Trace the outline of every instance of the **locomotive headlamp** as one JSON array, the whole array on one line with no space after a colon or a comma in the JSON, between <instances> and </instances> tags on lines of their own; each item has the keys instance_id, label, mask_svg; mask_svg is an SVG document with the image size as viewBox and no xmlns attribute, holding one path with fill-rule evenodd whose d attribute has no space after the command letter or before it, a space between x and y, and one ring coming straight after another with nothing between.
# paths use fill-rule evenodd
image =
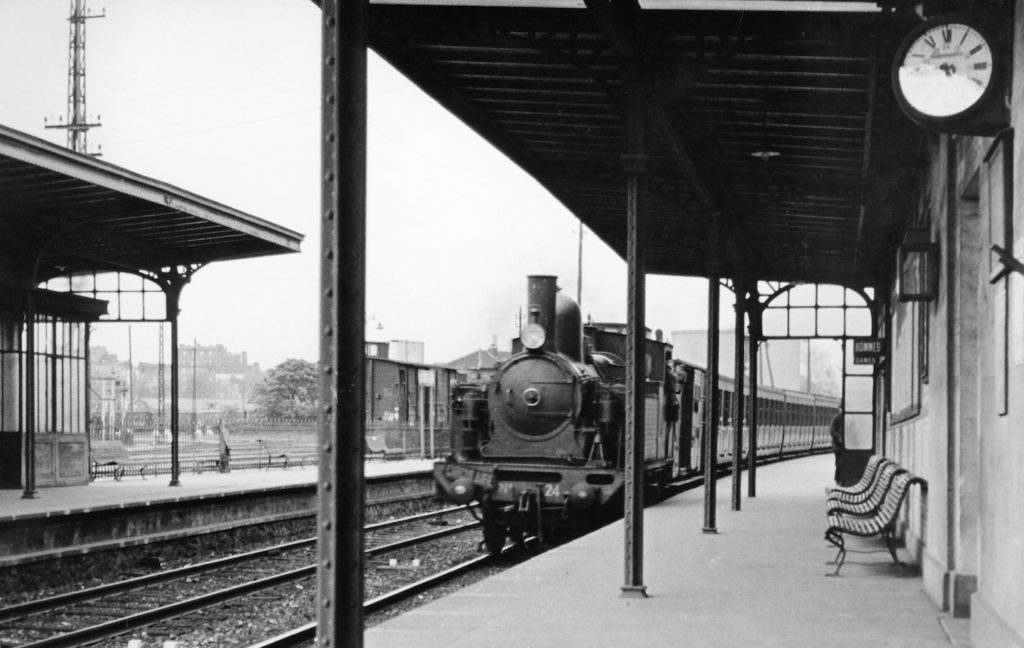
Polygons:
<instances>
[{"instance_id":1,"label":"locomotive headlamp","mask_svg":"<svg viewBox=\"0 0 1024 648\"><path fill-rule=\"evenodd\" d=\"M474 493L474 489L473 482L467 478L459 478L452 483L451 488L451 498L454 503L459 504L467 504L473 499Z\"/></svg>"},{"instance_id":2,"label":"locomotive headlamp","mask_svg":"<svg viewBox=\"0 0 1024 648\"><path fill-rule=\"evenodd\" d=\"M539 323L530 323L522 330L521 339L524 347L532 351L542 348L546 340L546 334L544 329Z\"/></svg>"},{"instance_id":3,"label":"locomotive headlamp","mask_svg":"<svg viewBox=\"0 0 1024 648\"><path fill-rule=\"evenodd\" d=\"M572 486L570 493L570 500L575 507L582 509L586 509L593 505L596 498L595 487L582 483L577 483Z\"/></svg>"}]
</instances>

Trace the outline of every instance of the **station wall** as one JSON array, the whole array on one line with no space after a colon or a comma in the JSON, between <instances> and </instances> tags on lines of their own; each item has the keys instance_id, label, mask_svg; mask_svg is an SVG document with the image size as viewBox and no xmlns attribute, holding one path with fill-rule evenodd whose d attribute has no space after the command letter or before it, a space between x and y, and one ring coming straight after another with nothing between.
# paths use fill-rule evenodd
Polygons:
<instances>
[{"instance_id":1,"label":"station wall","mask_svg":"<svg viewBox=\"0 0 1024 648\"><path fill-rule=\"evenodd\" d=\"M895 407L893 389L889 393L886 427L882 443L886 453L929 481L926 495L913 494L904 522L908 547L919 561L927 594L955 616L970 616L972 646L1024 646L1024 490L1024 275L1016 271L999 274L1004 268L991 246L999 245L1024 262L1024 141L1024 59L1018 55L1012 59L1011 128L995 137L928 134L917 175L917 210L907 221L925 226L939 246L937 299L917 304L920 327L911 335L900 335L894 320L908 309L894 298L887 311L891 358L916 358L917 411ZM1024 3L1015 3L1013 52L1024 52ZM906 345L915 345L920 355L907 353Z\"/></svg>"}]
</instances>

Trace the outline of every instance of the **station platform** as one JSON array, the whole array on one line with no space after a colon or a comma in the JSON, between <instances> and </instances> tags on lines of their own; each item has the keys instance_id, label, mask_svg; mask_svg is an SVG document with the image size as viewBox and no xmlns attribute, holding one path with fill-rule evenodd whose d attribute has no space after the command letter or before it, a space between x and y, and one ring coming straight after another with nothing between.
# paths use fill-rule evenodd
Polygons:
<instances>
[{"instance_id":1,"label":"station platform","mask_svg":"<svg viewBox=\"0 0 1024 648\"><path fill-rule=\"evenodd\" d=\"M149 476L144 480L136 476L126 476L120 481L102 477L86 485L39 488L35 498L24 499L20 489L0 489L0 522L26 516L47 515L58 515L99 508L129 506L217 495L282 487L315 484L317 480L316 466L263 470L235 470L228 472L181 473L178 486L169 486L170 474L160 474ZM366 461L365 476L372 477L430 471L433 465L433 460L392 460L388 461Z\"/></svg>"},{"instance_id":2,"label":"station platform","mask_svg":"<svg viewBox=\"0 0 1024 648\"><path fill-rule=\"evenodd\" d=\"M136 550L149 545L204 534L230 533L256 525L287 524L316 516L318 468L300 467L180 474L178 486L170 486L170 475L161 474L148 477L126 476L119 481L104 477L85 485L41 488L34 498L23 499L21 490L0 489L0 570L87 554ZM368 461L365 465L367 505L392 505L435 493L430 461L420 460Z\"/></svg>"},{"instance_id":3,"label":"station platform","mask_svg":"<svg viewBox=\"0 0 1024 648\"><path fill-rule=\"evenodd\" d=\"M485 580L365 630L365 648L565 648L603 646L648 648L652 646L830 648L885 646L904 648L969 647L969 619L954 619L937 608L924 593L921 578L910 568L896 568L881 541L853 538L847 545L854 549L882 549L881 553L849 554L839 577L826 577L836 550L822 539L826 527L824 486L831 484L833 456L821 455L758 468L758 497L742 499L742 511L730 511L730 483L727 477L718 483L717 534L703 533L703 489L686 492L644 511L644 578L648 598L623 598L620 588L624 581L624 527L620 521Z\"/></svg>"}]
</instances>

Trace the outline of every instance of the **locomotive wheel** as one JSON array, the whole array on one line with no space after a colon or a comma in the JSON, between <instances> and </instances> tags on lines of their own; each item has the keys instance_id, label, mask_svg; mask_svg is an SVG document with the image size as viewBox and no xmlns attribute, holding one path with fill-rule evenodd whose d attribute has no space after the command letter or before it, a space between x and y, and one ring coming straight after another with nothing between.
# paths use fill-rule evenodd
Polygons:
<instances>
[{"instance_id":1,"label":"locomotive wheel","mask_svg":"<svg viewBox=\"0 0 1024 648\"><path fill-rule=\"evenodd\" d=\"M504 526L493 522L485 522L483 526L483 541L486 548L492 555L497 555L501 553L504 547L505 543L506 534Z\"/></svg>"}]
</instances>

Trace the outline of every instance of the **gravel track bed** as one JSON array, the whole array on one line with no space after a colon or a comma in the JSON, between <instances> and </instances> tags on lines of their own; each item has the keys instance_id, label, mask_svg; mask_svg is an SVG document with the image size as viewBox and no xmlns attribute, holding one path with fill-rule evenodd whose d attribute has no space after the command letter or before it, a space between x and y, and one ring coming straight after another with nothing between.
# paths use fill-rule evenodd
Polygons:
<instances>
[{"instance_id":1,"label":"gravel track bed","mask_svg":"<svg viewBox=\"0 0 1024 648\"><path fill-rule=\"evenodd\" d=\"M32 569L16 568L0 574L0 606L40 598L145 574L161 569L178 567L311 535L315 532L315 523L311 520L181 541L163 546L71 558ZM163 640L178 640L180 648L193 647L247 646L316 619L316 579L309 578L246 597L202 613L194 613L149 632L136 631L119 638L114 645L125 646L128 638L142 639L145 648L162 646ZM476 530L367 560L364 598L370 599L480 554L480 531ZM369 626L483 578L496 569L490 568L460 578L434 592L426 592L392 609L375 614L366 620ZM180 583L167 585L167 592L151 595L166 603L227 586L214 573L193 576L187 591ZM367 513L368 522L403 516L431 508L428 503L412 506L407 502L400 510L389 515L384 512ZM316 550L308 549L308 563L314 563ZM413 567L413 560L419 560L419 567Z\"/></svg>"},{"instance_id":2,"label":"gravel track bed","mask_svg":"<svg viewBox=\"0 0 1024 648\"><path fill-rule=\"evenodd\" d=\"M180 648L227 648L244 647L316 620L316 580L311 578L237 601L230 605L230 618L219 624L201 620L194 622L191 631L165 634L136 633L125 637L142 638L144 647L160 646L162 641L170 639L178 640ZM480 554L479 530L403 550L368 561L365 573L365 598L370 599ZM370 626L477 581L496 571L492 568L460 578L435 591L424 593L394 608L371 616L366 623ZM419 568L412 568L413 559L421 561ZM389 566L391 558L398 562L396 569Z\"/></svg>"},{"instance_id":3,"label":"gravel track bed","mask_svg":"<svg viewBox=\"0 0 1024 648\"><path fill-rule=\"evenodd\" d=\"M190 538L154 545L127 547L118 550L79 556L73 556L0 570L0 608L22 602L74 591L151 573L155 570L175 568L316 535L316 526L313 518L279 522ZM367 507L366 523L406 516L435 508L436 504L429 500L411 500L393 504Z\"/></svg>"}]
</instances>

